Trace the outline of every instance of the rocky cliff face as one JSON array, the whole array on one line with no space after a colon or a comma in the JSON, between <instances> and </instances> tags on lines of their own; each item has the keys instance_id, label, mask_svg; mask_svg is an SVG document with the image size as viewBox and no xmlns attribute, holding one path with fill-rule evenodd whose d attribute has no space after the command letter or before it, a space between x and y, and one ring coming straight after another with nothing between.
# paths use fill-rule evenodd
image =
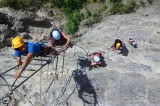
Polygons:
<instances>
[{"instance_id":1,"label":"rocky cliff face","mask_svg":"<svg viewBox=\"0 0 160 106\"><path fill-rule=\"evenodd\" d=\"M16 10L8 8L0 8L0 42L1 46L0 48L2 48L6 46L10 46L10 42L12 38L18 35L23 36L21 37L31 39L35 38L35 36L43 34L47 36L45 32L51 27L54 26L59 27L64 25L64 22L61 23L60 19L61 20L63 21L64 16L62 14L58 9L51 9L49 10L41 9L37 11L30 11Z\"/></svg>"},{"instance_id":2,"label":"rocky cliff face","mask_svg":"<svg viewBox=\"0 0 160 106\"><path fill-rule=\"evenodd\" d=\"M46 60L51 60L51 63L48 64L30 79L17 89L13 94L13 98L10 104L12 106L42 106L40 105L49 106L99 106L146 106L158 106L160 103L160 97L159 93L160 83L160 74L159 76L160 68L160 58L159 60L160 52L160 42L159 44L160 36L160 1L157 0L150 6L144 8L140 8L137 12L129 14L120 15L108 16L100 23L94 26L87 31L82 37L75 40L76 44L73 48L68 49L65 54L61 53L58 58L51 57L47 57L43 58L39 57L34 60L30 64L22 75L23 76L27 76L31 74L42 65L45 64ZM14 51L10 48L6 47L6 48L1 49L0 56L1 60L0 61L1 66L0 67L1 72L6 70L10 67L14 66L16 61L13 55ZM87 55L96 51L100 51L104 58L105 63L102 67L90 69L90 65ZM128 51L127 56L123 56L112 51L110 48L116 38L123 40L126 45ZM138 47L136 48L131 47L128 43L128 38L133 38L137 43ZM12 84L14 79L13 77L4 76L9 84ZM18 85L24 78L20 78L16 85ZM15 69L8 74L14 74L16 70ZM36 60L36 59L41 59L45 61L40 61ZM49 88L49 86L53 79L53 83ZM6 26L9 26L8 22ZM12 27L11 30L12 33Z\"/></svg>"}]
</instances>

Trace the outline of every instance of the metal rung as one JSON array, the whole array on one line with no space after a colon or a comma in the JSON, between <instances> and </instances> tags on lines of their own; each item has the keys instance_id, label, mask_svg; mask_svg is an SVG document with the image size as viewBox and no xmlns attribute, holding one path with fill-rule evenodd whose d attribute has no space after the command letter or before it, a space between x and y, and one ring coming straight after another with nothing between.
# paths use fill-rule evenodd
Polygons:
<instances>
[{"instance_id":1,"label":"metal rung","mask_svg":"<svg viewBox=\"0 0 160 106\"><path fill-rule=\"evenodd\" d=\"M38 70L30 69L25 69L28 71L36 71Z\"/></svg>"},{"instance_id":2,"label":"metal rung","mask_svg":"<svg viewBox=\"0 0 160 106\"><path fill-rule=\"evenodd\" d=\"M34 60L44 61L48 61L50 60L40 59L35 59Z\"/></svg>"},{"instance_id":3,"label":"metal rung","mask_svg":"<svg viewBox=\"0 0 160 106\"><path fill-rule=\"evenodd\" d=\"M46 56L40 56L43 57L51 57L48 55Z\"/></svg>"},{"instance_id":4,"label":"metal rung","mask_svg":"<svg viewBox=\"0 0 160 106\"><path fill-rule=\"evenodd\" d=\"M29 63L32 65L43 65L39 63L40 64L36 63Z\"/></svg>"},{"instance_id":5,"label":"metal rung","mask_svg":"<svg viewBox=\"0 0 160 106\"><path fill-rule=\"evenodd\" d=\"M9 84L0 84L0 86L5 86L12 87L10 86L15 87L18 85L13 85L13 86Z\"/></svg>"},{"instance_id":6,"label":"metal rung","mask_svg":"<svg viewBox=\"0 0 160 106\"><path fill-rule=\"evenodd\" d=\"M9 76L14 77L14 75L10 74L4 74L1 76ZM20 78L28 78L28 76L20 76Z\"/></svg>"}]
</instances>

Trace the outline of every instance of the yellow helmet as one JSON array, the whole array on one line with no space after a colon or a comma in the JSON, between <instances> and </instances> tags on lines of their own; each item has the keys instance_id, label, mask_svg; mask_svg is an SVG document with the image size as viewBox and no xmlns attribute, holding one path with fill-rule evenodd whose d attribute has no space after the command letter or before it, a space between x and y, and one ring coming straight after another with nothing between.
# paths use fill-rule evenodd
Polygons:
<instances>
[{"instance_id":1,"label":"yellow helmet","mask_svg":"<svg viewBox=\"0 0 160 106\"><path fill-rule=\"evenodd\" d=\"M120 45L122 44L118 43L117 42L116 47L120 47Z\"/></svg>"},{"instance_id":2,"label":"yellow helmet","mask_svg":"<svg viewBox=\"0 0 160 106\"><path fill-rule=\"evenodd\" d=\"M14 38L13 38L11 42L13 50L14 49L18 48L24 45L24 40L18 36Z\"/></svg>"}]
</instances>

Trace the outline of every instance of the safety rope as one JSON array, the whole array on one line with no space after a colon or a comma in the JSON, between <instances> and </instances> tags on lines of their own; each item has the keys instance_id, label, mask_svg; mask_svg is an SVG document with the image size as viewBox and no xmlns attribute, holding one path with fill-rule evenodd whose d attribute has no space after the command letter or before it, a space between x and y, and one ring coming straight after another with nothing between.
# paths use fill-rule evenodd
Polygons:
<instances>
[{"instance_id":1,"label":"safety rope","mask_svg":"<svg viewBox=\"0 0 160 106\"><path fill-rule=\"evenodd\" d=\"M62 87L61 91L56 99L54 99L49 103L53 105L54 101L59 101L59 100L64 94L67 88L67 87L69 84L73 76L72 77L73 73L71 76L70 75L67 81L63 87ZM57 72L57 62L59 61L56 61L55 75L53 78L46 91L45 94L46 95L50 88L53 82L55 83L56 76ZM63 73L64 69L63 70L64 66L64 58L66 61L65 57L63 57L62 70L62 75L63 77ZM86 52L84 48L78 45L77 47L81 47L80 48L85 51L85 52L88 57L88 52ZM73 91L67 99L68 100L75 90L77 88L75 87ZM81 57L75 52L75 48L74 51L74 55L76 55L77 54L80 60ZM77 60L77 70L78 68L78 64L79 64ZM45 95L43 101L47 98L46 97ZM65 55L66 54L62 55L65 56Z\"/></svg>"},{"instance_id":2,"label":"safety rope","mask_svg":"<svg viewBox=\"0 0 160 106\"><path fill-rule=\"evenodd\" d=\"M57 58L55 71L55 75L52 80L47 89L46 91L47 93L53 83L54 79L57 77L57 70L58 60L58 56L56 56Z\"/></svg>"},{"instance_id":3,"label":"safety rope","mask_svg":"<svg viewBox=\"0 0 160 106\"><path fill-rule=\"evenodd\" d=\"M42 68L40 71L40 106L41 104L41 100L42 90L42 86L41 88L42 84ZM41 59L41 67L42 65L42 57L40 57Z\"/></svg>"},{"instance_id":4,"label":"safety rope","mask_svg":"<svg viewBox=\"0 0 160 106\"><path fill-rule=\"evenodd\" d=\"M73 74L70 76L69 77L66 83L62 88L60 93L58 97L52 101L58 101L58 99L60 99L64 94L66 90L66 89L70 82L73 76ZM55 105L60 104L66 102L74 92L77 87L75 87L73 91L66 100L66 101L58 103ZM81 49L85 51L87 56L88 56L88 54L85 50L85 49L80 46L79 46ZM76 64L77 63L76 67L77 65L77 70L79 67L78 68L79 64L78 66L79 62L77 60ZM79 59L76 59L79 60L81 58L78 54ZM74 55L76 54L78 53L74 53ZM75 51L75 50L74 49L74 51Z\"/></svg>"},{"instance_id":5,"label":"safety rope","mask_svg":"<svg viewBox=\"0 0 160 106\"><path fill-rule=\"evenodd\" d=\"M58 74L57 70L58 66L58 55L56 56L54 56L54 59L52 56L50 57L52 62L54 63L54 60L57 56L56 66L55 71L55 75L52 80L47 89L45 93L47 93L49 90L51 86L55 79L56 77L58 80ZM72 78L72 74L71 77L70 75L67 81L63 87L62 88L60 93L57 98L52 101L52 102L61 98L64 94L66 90L66 89L70 82ZM65 52L64 53L63 57L62 70L62 80L63 80L64 66ZM41 82L42 84L41 80L42 82L42 73L41 71L40 80L40 95L42 95L42 87L41 89L42 85ZM80 47L81 49L85 51L86 54L88 54L88 52L86 52L84 48L78 45L74 45ZM13 89L13 91L21 85L24 83L20 83L20 85ZM41 97L40 98L40 103L44 102L43 101ZM41 66L44 67L44 65L42 65L42 61L41 62ZM78 61L77 63L77 70L78 68ZM30 76L30 77L34 75L36 73L32 73L34 74ZM43 68L38 69L40 70ZM80 57L79 54L78 56ZM77 54L76 52L75 54ZM42 58L40 59L42 60ZM17 67L16 65L15 67Z\"/></svg>"},{"instance_id":6,"label":"safety rope","mask_svg":"<svg viewBox=\"0 0 160 106\"><path fill-rule=\"evenodd\" d=\"M57 58L56 61L55 75L54 76L52 79L52 80L49 85L45 92L44 97L42 101L45 101L46 99L47 92L48 92L55 79L59 78L58 77L57 68L58 70L58 54L62 52L63 50L63 48L62 48L58 51L57 56L56 54L53 58L51 55L52 65L52 67L54 63L54 59ZM54 70L54 68L52 69L51 67L51 70ZM48 81L47 80L47 82L48 82ZM55 86L55 83L54 84Z\"/></svg>"},{"instance_id":7,"label":"safety rope","mask_svg":"<svg viewBox=\"0 0 160 106\"><path fill-rule=\"evenodd\" d=\"M63 57L62 70L62 80L63 82L63 77L64 65L65 53L64 51L63 53ZM63 86L63 83L62 84Z\"/></svg>"},{"instance_id":8,"label":"safety rope","mask_svg":"<svg viewBox=\"0 0 160 106\"><path fill-rule=\"evenodd\" d=\"M66 90L66 89L70 82L73 77L73 72L70 77L68 79L65 86L62 88L61 92L57 98L53 100L53 101L57 100L62 97ZM64 103L69 100L69 99L74 92L76 88L78 89L77 85L78 87L77 83L76 86L72 92L66 100L62 102L55 104L57 105L63 103ZM75 63L77 63L76 65L77 67L77 71L78 69L78 65L79 67L78 63L79 65L78 61ZM80 59L76 59L78 60ZM80 57L79 56L79 58L80 58ZM75 83L76 83L76 82L75 81Z\"/></svg>"}]
</instances>

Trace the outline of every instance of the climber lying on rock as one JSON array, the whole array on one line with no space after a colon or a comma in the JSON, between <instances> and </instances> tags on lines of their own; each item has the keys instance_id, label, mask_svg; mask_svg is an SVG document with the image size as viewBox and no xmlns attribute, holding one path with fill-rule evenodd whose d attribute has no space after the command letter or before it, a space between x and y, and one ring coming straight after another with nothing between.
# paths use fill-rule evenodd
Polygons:
<instances>
[{"instance_id":1,"label":"climber lying on rock","mask_svg":"<svg viewBox=\"0 0 160 106\"><path fill-rule=\"evenodd\" d=\"M17 36L18 37L13 38L11 42L12 46L12 47L15 51L15 55L17 59L17 63L19 66L18 65L18 70L15 75L16 78L18 78L22 72L22 71L26 70L25 69L28 65L33 57L40 55L40 56L45 55L47 55L51 53L54 54L56 54L57 50L56 52L52 47L53 46L47 46L45 45L41 42L34 43L30 42L24 42L24 41L21 37ZM21 57L22 55L27 57L25 59L23 63Z\"/></svg>"},{"instance_id":2,"label":"climber lying on rock","mask_svg":"<svg viewBox=\"0 0 160 106\"><path fill-rule=\"evenodd\" d=\"M118 50L120 51L119 54L125 55L126 49L125 43L120 40L121 39L116 39L114 43L111 47L113 51Z\"/></svg>"},{"instance_id":3,"label":"climber lying on rock","mask_svg":"<svg viewBox=\"0 0 160 106\"><path fill-rule=\"evenodd\" d=\"M99 67L102 63L101 60L102 62L102 54L100 52L96 52L89 55L89 57L91 62L91 66L95 67Z\"/></svg>"}]
</instances>

